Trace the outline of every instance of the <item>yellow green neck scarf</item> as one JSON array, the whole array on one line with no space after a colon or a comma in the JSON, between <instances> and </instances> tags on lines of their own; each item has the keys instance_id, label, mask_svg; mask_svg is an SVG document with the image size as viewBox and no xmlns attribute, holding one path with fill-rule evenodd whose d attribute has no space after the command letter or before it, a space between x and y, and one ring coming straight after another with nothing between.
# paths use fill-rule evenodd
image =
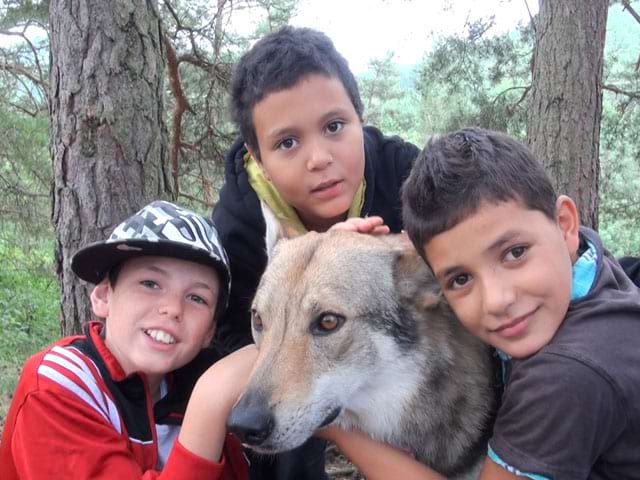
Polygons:
<instances>
[{"instance_id":1,"label":"yellow green neck scarf","mask_svg":"<svg viewBox=\"0 0 640 480\"><path fill-rule=\"evenodd\" d=\"M262 170L255 159L248 152L244 157L245 169L248 175L250 185L256 193L259 199L269 207L280 221L292 227L298 232L302 234L306 233L307 229L300 219L297 213L281 196L271 181L265 177ZM347 214L348 218L361 216L362 208L364 204L365 183L364 178L357 191Z\"/></svg>"}]
</instances>

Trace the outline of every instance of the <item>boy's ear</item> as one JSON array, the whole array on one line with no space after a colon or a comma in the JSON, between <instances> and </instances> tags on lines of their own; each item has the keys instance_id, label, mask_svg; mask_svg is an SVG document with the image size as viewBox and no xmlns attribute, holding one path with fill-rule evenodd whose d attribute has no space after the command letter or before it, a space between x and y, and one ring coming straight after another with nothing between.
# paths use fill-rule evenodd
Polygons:
<instances>
[{"instance_id":1,"label":"boy's ear","mask_svg":"<svg viewBox=\"0 0 640 480\"><path fill-rule=\"evenodd\" d=\"M258 162L259 160L258 156L256 156L256 153L252 147L250 147L245 141L244 146L245 148L249 153L252 157L254 157Z\"/></svg>"},{"instance_id":2,"label":"boy's ear","mask_svg":"<svg viewBox=\"0 0 640 480\"><path fill-rule=\"evenodd\" d=\"M106 278L94 287L90 295L91 302L93 313L100 318L107 318L109 314L110 285L108 279Z\"/></svg>"},{"instance_id":3,"label":"boy's ear","mask_svg":"<svg viewBox=\"0 0 640 480\"><path fill-rule=\"evenodd\" d=\"M575 261L579 245L579 216L575 202L569 197L565 195L560 195L556 202L556 220L573 261Z\"/></svg>"}]
</instances>

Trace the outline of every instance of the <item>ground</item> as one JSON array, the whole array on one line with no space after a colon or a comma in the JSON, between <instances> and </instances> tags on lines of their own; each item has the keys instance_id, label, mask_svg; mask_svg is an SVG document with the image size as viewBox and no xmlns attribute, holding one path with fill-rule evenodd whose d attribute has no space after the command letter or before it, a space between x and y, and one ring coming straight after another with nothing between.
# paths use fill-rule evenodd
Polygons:
<instances>
[{"instance_id":1,"label":"ground","mask_svg":"<svg viewBox=\"0 0 640 480\"><path fill-rule=\"evenodd\" d=\"M326 470L329 476L333 480L364 480L364 478L357 470L337 449L334 444L329 444L326 453Z\"/></svg>"}]
</instances>

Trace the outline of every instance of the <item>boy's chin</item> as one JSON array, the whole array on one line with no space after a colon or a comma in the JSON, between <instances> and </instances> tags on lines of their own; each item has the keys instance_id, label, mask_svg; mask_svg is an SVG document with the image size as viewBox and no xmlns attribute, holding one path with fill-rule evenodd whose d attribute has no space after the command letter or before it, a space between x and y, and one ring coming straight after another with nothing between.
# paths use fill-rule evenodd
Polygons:
<instances>
[{"instance_id":1,"label":"boy's chin","mask_svg":"<svg viewBox=\"0 0 640 480\"><path fill-rule=\"evenodd\" d=\"M325 210L314 212L313 216L306 216L306 218L301 218L302 221L307 230L322 232L326 231L334 225L347 219L348 213L348 209L344 211L340 209L333 209L329 210Z\"/></svg>"},{"instance_id":2,"label":"boy's chin","mask_svg":"<svg viewBox=\"0 0 640 480\"><path fill-rule=\"evenodd\" d=\"M497 349L502 351L512 358L519 359L527 358L537 353L548 343L538 339L526 339L519 344L509 345L504 348L496 346Z\"/></svg>"}]
</instances>

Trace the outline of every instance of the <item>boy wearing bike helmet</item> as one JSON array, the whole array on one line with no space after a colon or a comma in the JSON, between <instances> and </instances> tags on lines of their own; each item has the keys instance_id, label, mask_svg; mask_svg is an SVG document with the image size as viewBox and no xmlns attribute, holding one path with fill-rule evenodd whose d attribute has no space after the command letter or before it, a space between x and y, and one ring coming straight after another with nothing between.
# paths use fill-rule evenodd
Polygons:
<instances>
[{"instance_id":1,"label":"boy wearing bike helmet","mask_svg":"<svg viewBox=\"0 0 640 480\"><path fill-rule=\"evenodd\" d=\"M210 347L216 319L226 307L230 283L228 261L212 223L201 216L165 201L153 202L119 225L108 239L82 248L72 259L72 269L82 279L96 284L90 296L94 315L105 320L89 322L83 335L63 338L26 361L7 419L0 448L0 476L4 479L72 478L77 479L169 479L178 478L239 479L247 477L247 468L239 442L226 433L226 420L250 373L257 352L251 345L211 365L218 357Z\"/></svg>"}]
</instances>

